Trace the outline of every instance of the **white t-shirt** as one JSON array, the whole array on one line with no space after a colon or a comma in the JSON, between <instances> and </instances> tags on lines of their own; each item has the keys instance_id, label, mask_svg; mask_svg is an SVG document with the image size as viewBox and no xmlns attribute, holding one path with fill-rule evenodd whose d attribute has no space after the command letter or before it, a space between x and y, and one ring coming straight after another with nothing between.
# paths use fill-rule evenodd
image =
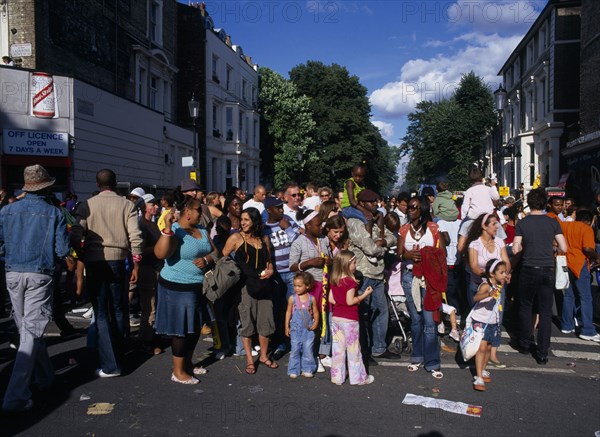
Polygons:
<instances>
[{"instance_id":1,"label":"white t-shirt","mask_svg":"<svg viewBox=\"0 0 600 437\"><path fill-rule=\"evenodd\" d=\"M257 209L262 214L264 210L265 210L264 205L262 202L258 202L251 198L250 200L246 201L243 205L243 209L250 208L248 207L253 207Z\"/></svg>"},{"instance_id":2,"label":"white t-shirt","mask_svg":"<svg viewBox=\"0 0 600 437\"><path fill-rule=\"evenodd\" d=\"M461 222L459 220L451 221L439 220L437 223L439 227L440 232L447 232L450 238L450 244L446 246L447 258L447 265L453 266L456 264L457 244L459 227Z\"/></svg>"},{"instance_id":3,"label":"white t-shirt","mask_svg":"<svg viewBox=\"0 0 600 437\"><path fill-rule=\"evenodd\" d=\"M317 206L321 204L321 201L319 196L318 195L314 195L306 198L303 203L304 208L308 210L308 209L315 210Z\"/></svg>"}]
</instances>

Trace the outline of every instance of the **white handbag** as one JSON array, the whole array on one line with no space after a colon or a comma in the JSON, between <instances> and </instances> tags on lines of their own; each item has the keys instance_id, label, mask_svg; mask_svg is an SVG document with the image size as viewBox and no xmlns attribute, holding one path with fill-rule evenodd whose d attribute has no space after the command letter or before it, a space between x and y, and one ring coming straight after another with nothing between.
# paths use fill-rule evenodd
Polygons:
<instances>
[{"instance_id":1,"label":"white handbag","mask_svg":"<svg viewBox=\"0 0 600 437\"><path fill-rule=\"evenodd\" d=\"M472 320L473 309L466 318L466 323L465 328L460 337L460 348L465 362L469 360L476 355L477 351L478 351L486 329L495 311L497 310L499 301L497 301L485 326L481 327L477 329L473 327Z\"/></svg>"},{"instance_id":2,"label":"white handbag","mask_svg":"<svg viewBox=\"0 0 600 437\"><path fill-rule=\"evenodd\" d=\"M568 269L567 264L567 260L565 255L557 255L556 258L555 284L556 290L563 290L568 288L570 284Z\"/></svg>"}]
</instances>

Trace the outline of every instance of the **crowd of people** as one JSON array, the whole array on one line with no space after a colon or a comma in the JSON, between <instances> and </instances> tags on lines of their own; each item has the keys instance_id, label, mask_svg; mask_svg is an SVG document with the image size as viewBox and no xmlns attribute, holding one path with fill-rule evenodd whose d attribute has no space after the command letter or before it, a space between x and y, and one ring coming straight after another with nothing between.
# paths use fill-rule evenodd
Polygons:
<instances>
[{"instance_id":1,"label":"crowd of people","mask_svg":"<svg viewBox=\"0 0 600 437\"><path fill-rule=\"evenodd\" d=\"M251 199L235 186L226 193L205 192L191 179L158 198L137 187L125 198L116 193L117 175L108 168L96 174L97 192L82 202L69 195L61 205L52 194L53 179L41 165L25 168L23 194L0 205L0 240L4 253L5 283L20 336L17 357L2 407L4 411L25 411L32 407L30 383L49 388L54 373L42 337L52 316L53 296L60 283L59 268L66 265L66 290L75 296L88 295L94 313L88 331L88 345L97 351L99 378L119 377L125 370L125 351L131 326L139 326L138 337L141 347L150 354L163 354L168 338L172 356L171 382L194 386L208 370L192 360L201 333L212 333L214 358L219 361L233 355L246 357L245 373L252 376L261 368L274 370L280 367L278 361L289 352L287 372L290 378L310 378L329 367L332 384L366 385L375 380L368 372L368 360L399 360L399 352L391 342L389 295L399 296L410 328L411 353L408 372L424 369L437 379L443 378L439 339L449 331L449 338L458 343L463 321L485 332L475 359L472 388L483 392L491 379L489 367L506 367L497 354L503 326L510 327L514 349L531 355L540 366L548 362L553 305L556 296L561 332L600 343L593 321L592 276L598 264L600 194L587 205L576 206L572 199L550 198L543 189L533 189L523 198L499 198L495 180L486 180L476 168L469 175L473 185L459 199L451 193L448 181L440 177L435 188L426 186L421 193L402 193L386 200L366 186L366 165L356 164L342 191L292 182L270 192L262 185L255 186ZM240 277L213 302L204 296L205 277L221 268L221 259L231 259ZM570 283L563 291L555 289L556 255L566 255Z\"/></svg>"}]
</instances>

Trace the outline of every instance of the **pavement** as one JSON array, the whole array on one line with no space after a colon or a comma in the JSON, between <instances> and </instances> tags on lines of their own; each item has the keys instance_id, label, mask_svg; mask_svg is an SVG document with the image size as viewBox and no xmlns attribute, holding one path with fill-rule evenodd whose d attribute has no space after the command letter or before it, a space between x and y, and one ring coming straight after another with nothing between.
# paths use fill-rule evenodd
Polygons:
<instances>
[{"instance_id":1,"label":"pavement","mask_svg":"<svg viewBox=\"0 0 600 437\"><path fill-rule=\"evenodd\" d=\"M476 392L471 388L472 370L455 351L457 345L446 336L442 353L443 379L437 380L423 370L413 373L407 371L410 356L403 354L400 360L380 360L369 364L369 373L375 376L375 382L367 386L336 386L329 381L329 372L317 374L312 379L300 378L293 380L286 375L287 355L281 359L279 369L272 370L259 365L255 375L245 375L245 358L228 357L221 361L211 359L211 336L206 336L199 342L195 356L209 371L196 386L185 386L170 382L171 362L170 350L156 357L133 349L127 354L127 367L122 377L101 380L94 376L95 357L87 348L84 333L66 339L59 336L57 328L51 323L45 335L56 373L55 384L49 392L34 394L34 410L25 414L0 416L0 435L47 436L105 436L221 435L234 436L262 435L417 436L501 436L512 435L535 436L593 436L600 428L600 345L563 334L553 325L552 351L547 366L538 365L531 356L519 354L508 346L508 336L504 336L498 357L508 365L503 369L491 368L492 380L485 393ZM464 403L481 408L480 418L458 414L456 404L450 405L451 411L401 403L408 393L433 399ZM0 319L0 394L5 391L15 353L8 345L9 319ZM68 317L76 328L85 328L90 322L71 312Z\"/></svg>"}]
</instances>

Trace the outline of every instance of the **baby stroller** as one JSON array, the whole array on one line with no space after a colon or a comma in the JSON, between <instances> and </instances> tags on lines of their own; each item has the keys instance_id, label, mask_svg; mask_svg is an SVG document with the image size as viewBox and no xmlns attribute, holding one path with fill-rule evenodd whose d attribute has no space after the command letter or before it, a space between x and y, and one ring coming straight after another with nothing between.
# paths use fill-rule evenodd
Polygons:
<instances>
[{"instance_id":1,"label":"baby stroller","mask_svg":"<svg viewBox=\"0 0 600 437\"><path fill-rule=\"evenodd\" d=\"M388 305L390 309L390 327L398 327L393 338L393 343L397 354L404 352L410 353L412 349L411 343L407 335L403 324L409 325L410 317L406 305L406 298L401 283L401 262L396 262L390 266L390 269L385 271L386 285L386 292L389 299Z\"/></svg>"}]
</instances>

